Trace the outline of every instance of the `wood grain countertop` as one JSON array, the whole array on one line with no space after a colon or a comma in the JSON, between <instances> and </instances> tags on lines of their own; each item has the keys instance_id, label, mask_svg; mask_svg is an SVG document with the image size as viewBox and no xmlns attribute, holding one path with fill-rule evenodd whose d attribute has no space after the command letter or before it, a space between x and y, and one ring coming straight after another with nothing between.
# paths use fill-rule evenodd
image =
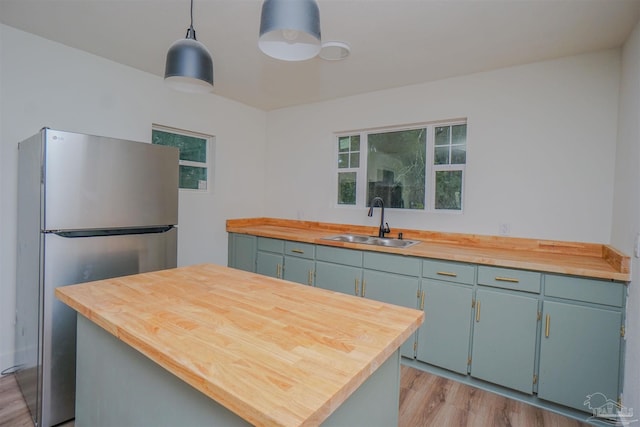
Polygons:
<instances>
[{"instance_id":1,"label":"wood grain countertop","mask_svg":"<svg viewBox=\"0 0 640 427\"><path fill-rule=\"evenodd\" d=\"M572 242L438 232L394 228L391 236L395 237L402 231L404 239L421 240L419 244L405 248L396 248L326 240L324 238L343 233L366 235L377 235L378 228L364 226L268 218L248 218L227 220L226 229L230 232L347 248L392 253L427 258L457 261L486 265L530 270L628 282L630 280L629 257L609 245L579 242Z\"/></svg>"},{"instance_id":2,"label":"wood grain countertop","mask_svg":"<svg viewBox=\"0 0 640 427\"><path fill-rule=\"evenodd\" d=\"M279 426L318 425L346 400L422 323L424 314L420 311L297 284L211 264L204 264L56 288L56 296L75 310L192 386L254 425Z\"/></svg>"}]
</instances>

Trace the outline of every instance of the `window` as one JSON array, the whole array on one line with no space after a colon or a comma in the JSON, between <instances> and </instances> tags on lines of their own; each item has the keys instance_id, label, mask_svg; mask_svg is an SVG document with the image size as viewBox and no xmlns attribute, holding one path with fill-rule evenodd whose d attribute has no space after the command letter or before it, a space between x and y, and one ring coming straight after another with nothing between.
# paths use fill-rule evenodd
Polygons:
<instances>
[{"instance_id":1,"label":"window","mask_svg":"<svg viewBox=\"0 0 640 427\"><path fill-rule=\"evenodd\" d=\"M466 124L435 126L434 163L434 209L439 210L462 210L462 194L463 174L466 161Z\"/></svg>"},{"instance_id":2,"label":"window","mask_svg":"<svg viewBox=\"0 0 640 427\"><path fill-rule=\"evenodd\" d=\"M338 138L338 169L340 170L338 173L338 204L356 204L356 192L357 170L360 165L360 135L354 135L352 136L344 136Z\"/></svg>"},{"instance_id":3,"label":"window","mask_svg":"<svg viewBox=\"0 0 640 427\"><path fill-rule=\"evenodd\" d=\"M466 159L466 137L467 127L465 119L453 122L430 124L412 128L368 131L338 135L337 168L337 204L342 205L368 206L374 197L381 197L386 207L404 209L442 211L461 211L463 204L463 188Z\"/></svg>"},{"instance_id":4,"label":"window","mask_svg":"<svg viewBox=\"0 0 640 427\"><path fill-rule=\"evenodd\" d=\"M206 191L209 186L209 167L212 148L211 148L213 137L188 131L180 130L154 125L152 129L152 143L155 144L177 147L180 151L179 160L179 188Z\"/></svg>"}]
</instances>

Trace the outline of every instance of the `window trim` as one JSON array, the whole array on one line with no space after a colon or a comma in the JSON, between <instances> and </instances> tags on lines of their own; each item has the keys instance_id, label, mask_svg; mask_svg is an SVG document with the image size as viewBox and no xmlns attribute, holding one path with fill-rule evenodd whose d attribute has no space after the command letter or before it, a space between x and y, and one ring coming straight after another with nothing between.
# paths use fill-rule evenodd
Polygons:
<instances>
[{"instance_id":1,"label":"window trim","mask_svg":"<svg viewBox=\"0 0 640 427\"><path fill-rule=\"evenodd\" d=\"M395 211L422 213L436 213L460 215L464 213L466 192L465 184L466 178L466 159L464 164L444 164L434 165L435 151L435 128L439 126L452 126L464 124L468 126L468 118L459 117L454 119L430 121L400 125L357 129L333 132L333 175L334 189L332 193L334 207L341 209L363 209L367 208L366 193L366 184L369 144L368 135L376 133L393 132L426 128L427 132L426 146L425 191L425 209L393 208L386 208ZM462 193L460 209L435 209L436 186L435 181L436 171L455 171L462 170ZM354 135L360 135L360 159L358 168L338 168L339 144L339 138ZM342 172L356 172L356 204L338 204L338 191L339 179L338 174ZM465 147L468 147L468 132Z\"/></svg>"},{"instance_id":2,"label":"window trim","mask_svg":"<svg viewBox=\"0 0 640 427\"><path fill-rule=\"evenodd\" d=\"M202 194L213 193L214 182L213 175L213 164L215 144L215 136L199 132L167 126L155 123L152 123L152 135L154 130L181 135L198 138L206 140L206 161L202 163L203 162L192 161L179 159L179 166L184 166L205 168L207 172L207 184L205 189L195 188L185 188L179 187L179 191L190 192ZM153 137L151 142L153 145Z\"/></svg>"}]
</instances>

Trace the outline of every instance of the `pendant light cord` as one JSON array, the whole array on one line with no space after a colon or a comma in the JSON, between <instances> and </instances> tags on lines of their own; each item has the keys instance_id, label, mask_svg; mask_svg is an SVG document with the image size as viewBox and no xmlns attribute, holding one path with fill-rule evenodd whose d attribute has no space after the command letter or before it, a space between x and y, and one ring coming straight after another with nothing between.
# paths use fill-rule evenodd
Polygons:
<instances>
[{"instance_id":1,"label":"pendant light cord","mask_svg":"<svg viewBox=\"0 0 640 427\"><path fill-rule=\"evenodd\" d=\"M191 0L190 5L190 27L193 28L193 0Z\"/></svg>"},{"instance_id":2,"label":"pendant light cord","mask_svg":"<svg viewBox=\"0 0 640 427\"><path fill-rule=\"evenodd\" d=\"M196 40L196 35L195 30L193 26L193 0L191 0L190 5L190 26L188 30L187 31L186 38Z\"/></svg>"}]
</instances>

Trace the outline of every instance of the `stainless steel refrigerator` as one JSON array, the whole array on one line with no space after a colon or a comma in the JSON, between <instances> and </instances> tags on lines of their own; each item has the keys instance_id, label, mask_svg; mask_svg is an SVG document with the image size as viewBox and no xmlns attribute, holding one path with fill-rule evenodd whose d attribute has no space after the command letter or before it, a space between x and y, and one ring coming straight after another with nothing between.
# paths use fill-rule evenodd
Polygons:
<instances>
[{"instance_id":1,"label":"stainless steel refrigerator","mask_svg":"<svg viewBox=\"0 0 640 427\"><path fill-rule=\"evenodd\" d=\"M16 313L16 378L37 427L49 427L74 418L75 394L75 357L76 313L54 297L54 289L59 286L175 267L177 263L178 171L178 152L176 148L46 129L18 144L18 230Z\"/></svg>"}]
</instances>

